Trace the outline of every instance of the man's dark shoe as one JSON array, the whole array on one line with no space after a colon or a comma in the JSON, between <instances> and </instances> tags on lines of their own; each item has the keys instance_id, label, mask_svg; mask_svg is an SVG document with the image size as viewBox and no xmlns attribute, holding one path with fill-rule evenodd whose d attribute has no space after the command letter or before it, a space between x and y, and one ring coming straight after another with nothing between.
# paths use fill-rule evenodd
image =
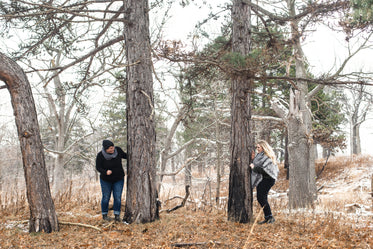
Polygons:
<instances>
[{"instance_id":1,"label":"man's dark shoe","mask_svg":"<svg viewBox=\"0 0 373 249\"><path fill-rule=\"evenodd\" d=\"M107 221L111 221L112 219L110 217L109 218L107 214L103 214L103 220Z\"/></svg>"},{"instance_id":2,"label":"man's dark shoe","mask_svg":"<svg viewBox=\"0 0 373 249\"><path fill-rule=\"evenodd\" d=\"M115 219L116 222L120 222L121 220L120 219L120 215L115 215L114 221Z\"/></svg>"}]
</instances>

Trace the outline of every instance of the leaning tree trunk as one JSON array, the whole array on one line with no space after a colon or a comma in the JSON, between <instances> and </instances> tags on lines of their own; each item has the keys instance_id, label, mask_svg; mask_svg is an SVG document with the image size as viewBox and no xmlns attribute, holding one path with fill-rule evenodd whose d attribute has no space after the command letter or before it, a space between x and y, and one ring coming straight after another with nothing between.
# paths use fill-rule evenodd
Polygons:
<instances>
[{"instance_id":1,"label":"leaning tree trunk","mask_svg":"<svg viewBox=\"0 0 373 249\"><path fill-rule=\"evenodd\" d=\"M238 76L232 79L231 88L232 93L231 112L231 123L230 154L231 152L230 163L229 190L228 209L228 220L237 222L246 223L252 219L252 206L253 196L251 187L251 183L249 167L250 159L250 148L252 148L252 142L250 136L250 120L251 116L250 109L250 97L249 93L250 83L250 79L240 76ZM248 5L241 0L233 0L232 17L233 21L232 42L233 52L245 56L249 56L250 46L250 30L251 26L250 19L250 9Z\"/></svg>"},{"instance_id":2,"label":"leaning tree trunk","mask_svg":"<svg viewBox=\"0 0 373 249\"><path fill-rule=\"evenodd\" d=\"M29 232L48 232L58 231L58 222L53 201L51 196L46 168L45 163L43 149L40 136L39 128L35 106L30 85L26 76L22 69L16 63L0 53L0 80L4 81L10 93L12 105L14 110L15 117L22 155L24 172L27 190L27 196L29 204L30 214Z\"/></svg>"},{"instance_id":3,"label":"leaning tree trunk","mask_svg":"<svg viewBox=\"0 0 373 249\"><path fill-rule=\"evenodd\" d=\"M150 47L149 24L149 9L147 0L124 0L125 27L124 32L125 37L127 61L129 65L126 72L127 82L127 136L128 142L127 146L128 158L127 195L125 209L124 220L129 223L135 222L140 223L151 222L159 217L159 211L157 205L156 174L155 127L155 116L153 92L152 65Z\"/></svg>"}]
</instances>

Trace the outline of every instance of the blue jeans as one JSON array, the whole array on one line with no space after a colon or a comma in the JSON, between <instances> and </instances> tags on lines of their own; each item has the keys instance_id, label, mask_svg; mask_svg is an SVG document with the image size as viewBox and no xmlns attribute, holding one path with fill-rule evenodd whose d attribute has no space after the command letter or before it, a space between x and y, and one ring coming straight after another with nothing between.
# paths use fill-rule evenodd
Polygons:
<instances>
[{"instance_id":1,"label":"blue jeans","mask_svg":"<svg viewBox=\"0 0 373 249\"><path fill-rule=\"evenodd\" d=\"M114 201L113 210L114 208L114 215L120 215L121 207L121 200L122 192L124 184L124 180L120 180L112 183L112 182L105 181L101 179L100 180L101 188L102 192L101 209L103 215L108 214L109 200L110 202L111 193L113 193Z\"/></svg>"}]
</instances>

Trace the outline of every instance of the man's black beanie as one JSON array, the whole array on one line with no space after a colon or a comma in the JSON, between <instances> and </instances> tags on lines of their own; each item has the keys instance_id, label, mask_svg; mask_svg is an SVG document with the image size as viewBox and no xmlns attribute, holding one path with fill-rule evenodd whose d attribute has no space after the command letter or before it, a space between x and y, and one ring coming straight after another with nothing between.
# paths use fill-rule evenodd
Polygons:
<instances>
[{"instance_id":1,"label":"man's black beanie","mask_svg":"<svg viewBox=\"0 0 373 249\"><path fill-rule=\"evenodd\" d=\"M112 142L109 140L103 140L103 144L102 142L103 147L105 150L112 146L114 146L113 142Z\"/></svg>"}]
</instances>

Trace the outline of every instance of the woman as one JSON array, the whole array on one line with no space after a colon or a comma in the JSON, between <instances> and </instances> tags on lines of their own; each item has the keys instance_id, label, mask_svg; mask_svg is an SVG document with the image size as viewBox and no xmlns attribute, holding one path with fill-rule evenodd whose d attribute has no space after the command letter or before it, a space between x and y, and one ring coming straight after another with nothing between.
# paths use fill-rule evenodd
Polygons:
<instances>
[{"instance_id":1,"label":"woman","mask_svg":"<svg viewBox=\"0 0 373 249\"><path fill-rule=\"evenodd\" d=\"M108 216L108 211L109 201L112 193L113 193L114 201L113 210L114 208L115 221L120 221L121 201L122 192L124 183L124 171L122 165L122 158L127 160L127 154L119 147L114 147L114 143L109 140L103 140L102 146L103 146L102 150L97 154L96 161L96 168L100 173L100 181L102 193L101 208L102 215L104 220L110 221L111 220Z\"/></svg>"},{"instance_id":2,"label":"woman","mask_svg":"<svg viewBox=\"0 0 373 249\"><path fill-rule=\"evenodd\" d=\"M270 145L266 141L260 140L256 146L257 154L253 153L253 162L249 165L252 169L252 188L257 187L257 199L262 208L263 208L265 220L259 222L259 224L272 223L276 222L272 214L270 206L268 202L268 195L269 191L274 184L277 179L278 174L279 170L276 161L276 157Z\"/></svg>"}]
</instances>

